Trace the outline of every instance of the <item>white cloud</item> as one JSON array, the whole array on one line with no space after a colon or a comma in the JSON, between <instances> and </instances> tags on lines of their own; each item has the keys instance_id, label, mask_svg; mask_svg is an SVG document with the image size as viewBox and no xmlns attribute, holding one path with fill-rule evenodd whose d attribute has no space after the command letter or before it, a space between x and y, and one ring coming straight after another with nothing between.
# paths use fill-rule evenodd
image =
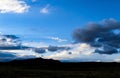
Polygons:
<instances>
[{"instance_id":1,"label":"white cloud","mask_svg":"<svg viewBox=\"0 0 120 78\"><path fill-rule=\"evenodd\" d=\"M116 62L120 62L120 58L116 59L113 60Z\"/></svg>"},{"instance_id":2,"label":"white cloud","mask_svg":"<svg viewBox=\"0 0 120 78\"><path fill-rule=\"evenodd\" d=\"M26 46L39 48L42 47L46 47L50 46L46 43L42 42L22 42L22 45Z\"/></svg>"},{"instance_id":3,"label":"white cloud","mask_svg":"<svg viewBox=\"0 0 120 78\"><path fill-rule=\"evenodd\" d=\"M32 2L36 2L38 0L32 0Z\"/></svg>"},{"instance_id":4,"label":"white cloud","mask_svg":"<svg viewBox=\"0 0 120 78\"><path fill-rule=\"evenodd\" d=\"M48 39L54 40L58 42L66 42L67 40L66 39L62 39L58 37L48 37Z\"/></svg>"},{"instance_id":5,"label":"white cloud","mask_svg":"<svg viewBox=\"0 0 120 78\"><path fill-rule=\"evenodd\" d=\"M94 53L95 48L88 46L90 45L84 44L73 44L72 46L70 45L72 49L68 50L64 50L56 53L54 53L48 56L45 57L48 58L52 58L58 60L62 60L75 58L75 59L80 56L82 55L87 56L91 55L92 53L93 51ZM72 54L69 54L69 52L72 52Z\"/></svg>"},{"instance_id":6,"label":"white cloud","mask_svg":"<svg viewBox=\"0 0 120 78\"><path fill-rule=\"evenodd\" d=\"M0 50L1 51L5 53L6 52L13 54L14 54L18 57L15 58L18 58L26 56L31 56L40 57L40 54L37 53L31 50Z\"/></svg>"},{"instance_id":7,"label":"white cloud","mask_svg":"<svg viewBox=\"0 0 120 78\"><path fill-rule=\"evenodd\" d=\"M49 11L50 5L48 3L47 5L40 9L40 13L45 14L49 13Z\"/></svg>"},{"instance_id":8,"label":"white cloud","mask_svg":"<svg viewBox=\"0 0 120 78\"><path fill-rule=\"evenodd\" d=\"M22 13L26 12L29 8L31 6L28 6L24 0L0 0L0 13L12 13L10 12L15 13Z\"/></svg>"},{"instance_id":9,"label":"white cloud","mask_svg":"<svg viewBox=\"0 0 120 78\"><path fill-rule=\"evenodd\" d=\"M15 55L15 59L18 58L32 58L41 57L49 59L52 59L64 61L70 62L68 61L75 62L88 62L92 61L97 62L120 62L120 53L108 54L110 55L106 54L102 54L96 53L93 51L97 48L93 47L92 47L88 44L84 43L72 44L60 45L57 47L69 47L69 49L65 49L57 50L56 52L52 52L47 49L48 48L48 44L43 42L22 42L22 46L25 46L39 48L44 48L46 50L44 54L42 54L35 52L36 51L31 48L27 49L29 48L23 49L14 49L15 45L16 46L20 47L15 43L14 45L14 37L17 37L13 35L1 35L0 38L0 45L4 48L6 49L2 50L1 48L0 53L2 52L6 54L7 53L13 54ZM59 38L53 38L53 40L58 40L59 42ZM11 47L11 49L7 49L7 47ZM3 61L5 60L0 57L0 60L4 60ZM10 59L12 57L11 55ZM5 57L7 57L6 55ZM51 37L50 38L51 40ZM61 42L61 39L60 40Z\"/></svg>"},{"instance_id":10,"label":"white cloud","mask_svg":"<svg viewBox=\"0 0 120 78\"><path fill-rule=\"evenodd\" d=\"M108 55L109 54L104 54L94 53L95 48L90 46L90 45L83 43L79 44L74 44L70 45L72 49L68 50L58 51L60 52L52 53L51 55L47 55L43 57L46 58L58 60L70 62L90 62L90 61L94 62L92 61L97 62L120 62L120 53ZM71 52L71 54L68 53Z\"/></svg>"}]
</instances>

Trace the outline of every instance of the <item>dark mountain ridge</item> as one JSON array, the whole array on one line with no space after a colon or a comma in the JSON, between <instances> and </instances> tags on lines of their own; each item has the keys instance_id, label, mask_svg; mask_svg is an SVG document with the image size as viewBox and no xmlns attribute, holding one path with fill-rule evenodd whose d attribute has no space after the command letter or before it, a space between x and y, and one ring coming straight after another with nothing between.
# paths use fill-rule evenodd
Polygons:
<instances>
[{"instance_id":1,"label":"dark mountain ridge","mask_svg":"<svg viewBox=\"0 0 120 78\"><path fill-rule=\"evenodd\" d=\"M33 59L18 60L14 60L9 62L0 62L0 66L13 66L17 67L15 66L19 67L32 68L46 69L59 70L84 70L89 68L90 69L97 69L95 68L99 69L104 68L108 69L115 68L120 68L120 63L114 62L61 62L57 60L47 59L39 58L35 58Z\"/></svg>"},{"instance_id":2,"label":"dark mountain ridge","mask_svg":"<svg viewBox=\"0 0 120 78\"><path fill-rule=\"evenodd\" d=\"M0 62L0 78L119 78L120 76L120 63L112 62L61 62L57 60L47 59L37 58L33 58L35 59L26 59L22 60L24 59L15 60L8 62Z\"/></svg>"}]
</instances>

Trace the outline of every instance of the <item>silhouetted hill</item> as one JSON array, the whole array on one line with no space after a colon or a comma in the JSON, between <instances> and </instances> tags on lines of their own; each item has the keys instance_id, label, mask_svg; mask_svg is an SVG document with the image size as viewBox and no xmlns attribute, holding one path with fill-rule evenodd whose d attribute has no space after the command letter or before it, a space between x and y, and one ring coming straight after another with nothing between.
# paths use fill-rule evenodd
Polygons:
<instances>
[{"instance_id":1,"label":"silhouetted hill","mask_svg":"<svg viewBox=\"0 0 120 78\"><path fill-rule=\"evenodd\" d=\"M84 70L89 68L90 69L97 69L95 68L99 69L104 68L109 68L107 69L112 68L120 68L120 63L112 62L61 62L57 60L47 59L37 58L33 58L35 59L31 59L19 60L14 60L10 62L4 62L6 63L0 62L0 65L11 66L25 67L26 69L26 67L29 68L34 68L45 69L60 70Z\"/></svg>"},{"instance_id":2,"label":"silhouetted hill","mask_svg":"<svg viewBox=\"0 0 120 78\"><path fill-rule=\"evenodd\" d=\"M0 78L119 78L120 76L120 63L110 62L112 63L102 62L81 62L77 63L69 62L61 62L57 60L48 59L36 58L37 59L32 59L18 60L14 60L10 62L0 62Z\"/></svg>"},{"instance_id":3,"label":"silhouetted hill","mask_svg":"<svg viewBox=\"0 0 120 78\"><path fill-rule=\"evenodd\" d=\"M21 60L23 59L19 60L14 60L10 62L7 62L13 64L19 64L17 65L22 64L35 65L48 64L56 64L60 63L60 61L51 59L47 59L39 58L34 58L30 59L25 59Z\"/></svg>"}]
</instances>

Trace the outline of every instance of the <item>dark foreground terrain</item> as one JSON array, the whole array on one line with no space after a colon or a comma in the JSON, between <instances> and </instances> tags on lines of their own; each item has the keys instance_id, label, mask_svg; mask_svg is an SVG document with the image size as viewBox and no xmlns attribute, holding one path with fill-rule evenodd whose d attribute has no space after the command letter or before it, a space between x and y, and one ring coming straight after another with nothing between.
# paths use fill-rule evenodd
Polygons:
<instances>
[{"instance_id":1,"label":"dark foreground terrain","mask_svg":"<svg viewBox=\"0 0 120 78\"><path fill-rule=\"evenodd\" d=\"M120 64L118 63L97 63L93 62L81 63L62 63L58 61L52 60L47 60L39 58L38 59L22 60L16 60L11 62L5 63L0 63L0 78L120 78Z\"/></svg>"}]
</instances>

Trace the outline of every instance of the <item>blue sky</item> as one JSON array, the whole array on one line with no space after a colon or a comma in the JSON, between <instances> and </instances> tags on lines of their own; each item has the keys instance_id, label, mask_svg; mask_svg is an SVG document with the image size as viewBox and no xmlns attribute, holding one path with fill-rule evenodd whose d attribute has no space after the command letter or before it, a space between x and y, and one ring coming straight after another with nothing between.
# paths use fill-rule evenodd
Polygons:
<instances>
[{"instance_id":1,"label":"blue sky","mask_svg":"<svg viewBox=\"0 0 120 78\"><path fill-rule=\"evenodd\" d=\"M91 22L98 22L103 19L110 18L120 19L119 16L120 12L118 8L120 7L119 2L118 0L88 0L90 1L86 0L37 0L32 2L32 0L24 0L26 5L30 7L29 8L27 12L20 13L8 12L0 14L0 24L1 28L0 30L2 33L22 35L31 35L34 37L40 37L53 36L63 38L70 40L71 40L71 34L74 29L85 25L86 23ZM44 12L42 13L39 11L46 7L47 5L47 8L45 8L49 11L45 13Z\"/></svg>"},{"instance_id":2,"label":"blue sky","mask_svg":"<svg viewBox=\"0 0 120 78\"><path fill-rule=\"evenodd\" d=\"M82 28L88 23L95 22L101 22L101 20L112 18L113 19L120 20L119 14L120 16L120 9L119 11L120 5L119 6L120 2L119 0L4 0L0 0L0 32L3 34L13 34L21 37L21 40L24 42L28 42L30 41L35 42L44 43L48 45L66 45L71 43L74 41L72 37L72 33L74 29L79 28L79 27Z\"/></svg>"}]
</instances>

